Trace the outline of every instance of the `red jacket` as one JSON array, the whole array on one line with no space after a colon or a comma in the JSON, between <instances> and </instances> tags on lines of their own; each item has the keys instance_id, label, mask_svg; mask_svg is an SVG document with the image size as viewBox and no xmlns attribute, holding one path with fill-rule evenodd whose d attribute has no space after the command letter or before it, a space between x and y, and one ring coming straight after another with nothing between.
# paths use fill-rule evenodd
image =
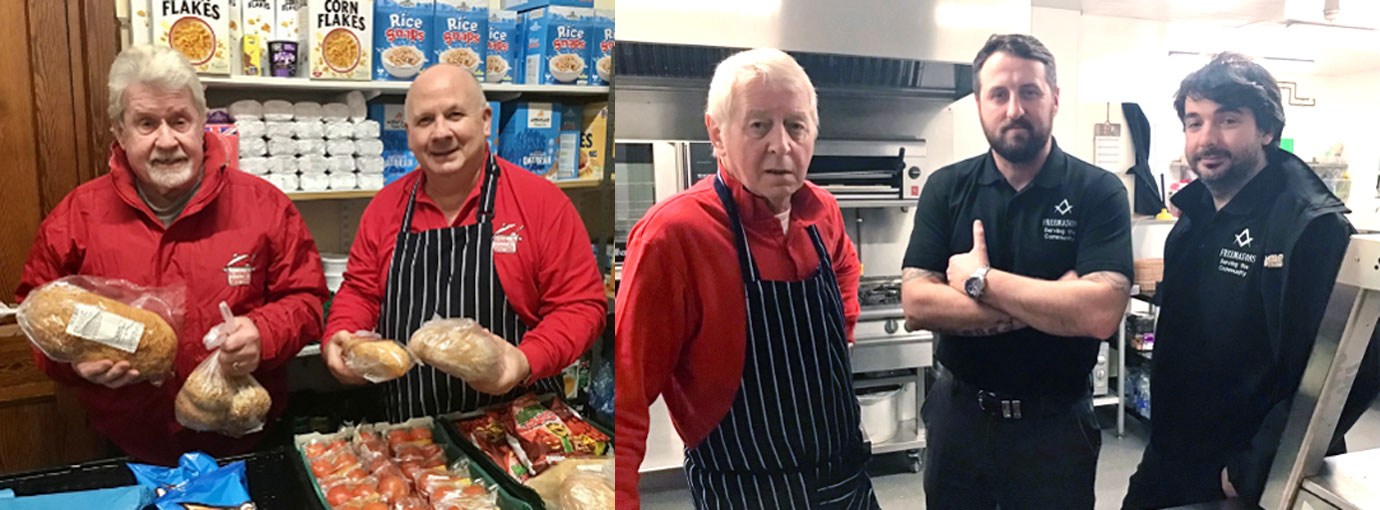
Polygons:
<instances>
[{"instance_id":1,"label":"red jacket","mask_svg":"<svg viewBox=\"0 0 1380 510\"><path fill-rule=\"evenodd\" d=\"M322 305L328 294L316 246L297 210L285 195L263 179L238 171L217 136L205 136L204 175L199 189L176 220L166 229L139 197L124 152L117 144L110 159L110 173L75 188L44 220L31 249L17 293L21 301L33 288L66 275L81 274L123 279L144 286L186 285L186 299L173 378L157 388L146 382L112 390L77 377L69 364L53 362L35 349L36 365L56 381L76 387L93 427L127 453L145 462L174 464L181 453L199 449L218 456L247 452L261 439L262 433L238 439L183 429L174 419L173 400L185 379L210 353L203 348L202 336L221 320L217 305L225 300L236 316L247 315L261 332L262 362L254 375L274 398L270 417L280 416L287 405L287 370L283 363L294 357L305 344L321 335ZM251 277L249 286L230 286L225 269L236 255L250 254Z\"/></svg>"},{"instance_id":2,"label":"red jacket","mask_svg":"<svg viewBox=\"0 0 1380 510\"><path fill-rule=\"evenodd\" d=\"M530 329L518 346L528 359L534 380L555 375L579 358L604 331L607 313L607 301L586 228L569 198L552 183L500 158L501 172L495 197L494 227L512 224L521 227L516 253L494 253L495 271L512 307ZM343 284L333 300L323 342L337 331L376 330L384 286L408 199L415 182L424 181L418 192L411 227L412 232L476 224L480 186L476 186L466 199L455 221L450 224L434 201L425 193L424 172L412 171L379 192L365 209L351 250Z\"/></svg>"},{"instance_id":3,"label":"red jacket","mask_svg":"<svg viewBox=\"0 0 1380 510\"><path fill-rule=\"evenodd\" d=\"M713 187L713 178L704 178L690 189L653 206L630 232L626 262L615 308L616 482L618 509L638 509L638 469L643 459L648 428L648 407L660 396L664 398L674 425L686 445L693 446L703 440L729 411L741 381L746 345L746 305L737 250L726 212ZM727 174L720 172L733 194L754 257L765 280L798 281L809 277L820 263L806 227L816 226L832 259L844 304L845 322L849 342L860 310L857 293L861 269L854 247L847 236L839 207L831 194L808 182L793 195L788 234L783 235L781 225L763 198L753 195Z\"/></svg>"}]
</instances>

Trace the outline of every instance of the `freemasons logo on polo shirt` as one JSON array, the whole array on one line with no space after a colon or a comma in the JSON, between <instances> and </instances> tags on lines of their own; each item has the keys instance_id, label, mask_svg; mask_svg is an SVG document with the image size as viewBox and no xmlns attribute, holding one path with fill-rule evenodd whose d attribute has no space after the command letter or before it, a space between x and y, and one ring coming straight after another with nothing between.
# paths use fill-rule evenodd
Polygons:
<instances>
[{"instance_id":1,"label":"freemasons logo on polo shirt","mask_svg":"<svg viewBox=\"0 0 1380 510\"><path fill-rule=\"evenodd\" d=\"M1218 271L1245 278L1258 259L1258 254L1241 251L1228 247L1220 248ZM1234 236L1233 242L1238 249L1249 249L1254 241L1249 228L1245 228Z\"/></svg>"},{"instance_id":2,"label":"freemasons logo on polo shirt","mask_svg":"<svg viewBox=\"0 0 1380 510\"><path fill-rule=\"evenodd\" d=\"M1042 222L1044 240L1071 242L1076 241L1077 220L1066 218L1073 211L1073 206L1066 197L1053 208L1058 217L1045 217Z\"/></svg>"}]
</instances>

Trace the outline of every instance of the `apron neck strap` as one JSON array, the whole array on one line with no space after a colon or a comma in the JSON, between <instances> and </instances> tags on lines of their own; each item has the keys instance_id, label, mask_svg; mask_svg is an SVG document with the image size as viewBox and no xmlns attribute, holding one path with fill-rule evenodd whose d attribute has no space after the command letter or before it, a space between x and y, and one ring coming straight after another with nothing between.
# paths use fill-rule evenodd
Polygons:
<instances>
[{"instance_id":1,"label":"apron neck strap","mask_svg":"<svg viewBox=\"0 0 1380 510\"><path fill-rule=\"evenodd\" d=\"M730 227L733 231L742 275L744 282L754 282L761 279L761 273L748 245L745 230L742 225L737 205L730 191L720 175L716 174L714 178L714 188L728 215ZM810 225L807 229L818 256L821 270L832 272L832 265L829 254L822 239L815 225Z\"/></svg>"},{"instance_id":2,"label":"apron neck strap","mask_svg":"<svg viewBox=\"0 0 1380 510\"><path fill-rule=\"evenodd\" d=\"M500 168L491 152L486 160L486 169L480 191L480 199L479 208L476 214L478 223L485 223L492 220L497 186L500 175ZM398 233L400 237L409 231L411 227L416 197L423 179L417 179L410 193L401 227Z\"/></svg>"}]
</instances>

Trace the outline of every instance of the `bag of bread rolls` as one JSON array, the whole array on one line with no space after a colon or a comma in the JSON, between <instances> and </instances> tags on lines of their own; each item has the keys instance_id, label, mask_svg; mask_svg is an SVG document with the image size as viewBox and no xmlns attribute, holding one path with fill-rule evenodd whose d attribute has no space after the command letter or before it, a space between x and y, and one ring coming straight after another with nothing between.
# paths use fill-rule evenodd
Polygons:
<instances>
[{"instance_id":1,"label":"bag of bread rolls","mask_svg":"<svg viewBox=\"0 0 1380 510\"><path fill-rule=\"evenodd\" d=\"M559 509L564 510L612 510L614 506L614 489L611 480L599 471L589 471L581 467L565 479L561 485L559 492Z\"/></svg>"},{"instance_id":2,"label":"bag of bread rolls","mask_svg":"<svg viewBox=\"0 0 1380 510\"><path fill-rule=\"evenodd\" d=\"M175 415L178 422L188 429L215 432L234 437L238 437L262 431L271 403L271 397L256 379L249 375L231 376L222 371L219 359L219 347L226 341L225 323L211 329L203 340L207 348L214 351L196 367L189 376L175 398ZM222 314L228 324L230 315L228 306L222 301Z\"/></svg>"},{"instance_id":3,"label":"bag of bread rolls","mask_svg":"<svg viewBox=\"0 0 1380 510\"><path fill-rule=\"evenodd\" d=\"M378 383L402 377L416 364L412 356L403 346L392 340L383 339L373 332L357 331L341 344L344 361L348 368L371 383Z\"/></svg>"},{"instance_id":4,"label":"bag of bread rolls","mask_svg":"<svg viewBox=\"0 0 1380 510\"><path fill-rule=\"evenodd\" d=\"M180 322L183 293L179 288L144 288L123 280L77 275L62 278L33 289L18 308L15 318L33 346L54 361L71 363L103 360L126 361L141 374L136 381L149 381L157 385L172 372L177 349L176 325Z\"/></svg>"},{"instance_id":5,"label":"bag of bread rolls","mask_svg":"<svg viewBox=\"0 0 1380 510\"><path fill-rule=\"evenodd\" d=\"M449 319L435 318L424 323L409 339L408 350L421 362L432 366L448 374L466 381L492 381L498 379L502 372L503 352L515 347L490 332L471 319Z\"/></svg>"}]
</instances>

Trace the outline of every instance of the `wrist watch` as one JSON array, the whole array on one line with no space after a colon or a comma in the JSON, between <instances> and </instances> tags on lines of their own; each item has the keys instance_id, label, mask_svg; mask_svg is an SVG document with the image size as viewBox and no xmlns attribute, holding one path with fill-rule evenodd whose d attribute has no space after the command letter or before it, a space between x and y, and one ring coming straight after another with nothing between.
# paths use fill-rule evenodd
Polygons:
<instances>
[{"instance_id":1,"label":"wrist watch","mask_svg":"<svg viewBox=\"0 0 1380 510\"><path fill-rule=\"evenodd\" d=\"M984 266L979 268L970 276L964 281L964 288L967 295L974 300L980 299L985 290L986 276L990 270L990 266Z\"/></svg>"}]
</instances>

